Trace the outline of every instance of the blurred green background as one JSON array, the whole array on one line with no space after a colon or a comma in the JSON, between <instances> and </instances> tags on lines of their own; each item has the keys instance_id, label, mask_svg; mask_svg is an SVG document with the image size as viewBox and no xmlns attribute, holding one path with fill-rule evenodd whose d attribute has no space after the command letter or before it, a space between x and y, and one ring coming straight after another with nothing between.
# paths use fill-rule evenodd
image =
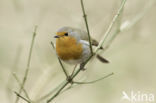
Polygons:
<instances>
[{"instance_id":1,"label":"blurred green background","mask_svg":"<svg viewBox=\"0 0 156 103\"><path fill-rule=\"evenodd\" d=\"M19 85L12 75L14 71L22 81L26 67L30 45L32 37L32 33L35 25L38 25L37 34L33 50L30 70L25 87L25 88L32 99L35 100L49 92L51 90L64 80L65 78L54 52L50 44L50 41L56 42L53 37L58 29L63 26L69 26L84 29L85 31L85 25L83 20L80 2L79 0L0 0L0 99L1 103L14 103L16 97L13 91L19 91ZM119 35L108 50L101 54L110 61L110 64L103 64L94 58L87 66L87 71L81 72L76 80L80 80L85 79L85 81L90 81L108 74L114 71L115 75L94 84L84 85L80 85L65 92L58 96L54 101L58 103L131 103L127 100L121 101L122 95L122 91L129 93L132 91L136 92L141 90L141 93L156 93L156 52L156 12L155 14L156 6L153 1L156 0L127 0L122 16L122 23L132 20L138 17L137 15L145 12L144 16L132 27ZM91 35L99 41L108 27L113 17L117 11L122 0L84 0L84 2L88 19ZM65 66L71 73L73 66L65 64ZM20 103L24 103L24 101L20 99ZM147 12L147 8L149 8ZM144 103L148 102L140 102Z\"/></svg>"}]
</instances>

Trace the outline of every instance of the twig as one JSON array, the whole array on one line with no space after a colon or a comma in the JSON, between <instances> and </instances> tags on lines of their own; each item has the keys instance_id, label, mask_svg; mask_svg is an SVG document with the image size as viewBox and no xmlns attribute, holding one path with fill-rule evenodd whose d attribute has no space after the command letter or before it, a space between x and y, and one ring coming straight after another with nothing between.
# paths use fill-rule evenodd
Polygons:
<instances>
[{"instance_id":1,"label":"twig","mask_svg":"<svg viewBox=\"0 0 156 103\"><path fill-rule=\"evenodd\" d=\"M70 76L72 77L76 69L77 65L75 65L73 70Z\"/></svg>"},{"instance_id":2,"label":"twig","mask_svg":"<svg viewBox=\"0 0 156 103\"><path fill-rule=\"evenodd\" d=\"M15 91L14 92L17 96L18 97L22 98L22 99L28 103L32 103L30 101L25 98Z\"/></svg>"},{"instance_id":3,"label":"twig","mask_svg":"<svg viewBox=\"0 0 156 103\"><path fill-rule=\"evenodd\" d=\"M104 51L106 51L110 46L114 40L117 36L117 33L118 35L121 31L120 26L121 28L121 24L122 14L124 9L124 7L121 11L120 15L117 20L117 27L114 33L113 33L111 38L108 42L108 45L107 43L103 50Z\"/></svg>"},{"instance_id":4,"label":"twig","mask_svg":"<svg viewBox=\"0 0 156 103\"><path fill-rule=\"evenodd\" d=\"M26 82L29 71L30 67L31 57L34 43L36 35L37 26L35 26L32 39L31 45L28 58L27 65L24 76L21 86L19 92L20 95ZM19 99L18 95L15 102L16 103L18 103Z\"/></svg>"},{"instance_id":5,"label":"twig","mask_svg":"<svg viewBox=\"0 0 156 103\"><path fill-rule=\"evenodd\" d=\"M22 84L21 83L19 79L16 74L17 73L12 73L13 76L17 82L20 87L21 87ZM24 88L25 87L22 88L25 95L28 99L30 102L31 100L27 92Z\"/></svg>"},{"instance_id":6,"label":"twig","mask_svg":"<svg viewBox=\"0 0 156 103\"><path fill-rule=\"evenodd\" d=\"M109 26L103 37L95 51L97 53L100 48L100 46L101 48L104 43L106 39L110 33L114 24L118 18L121 13L122 10L127 0L122 0L120 7L117 12L117 13L114 17Z\"/></svg>"},{"instance_id":7,"label":"twig","mask_svg":"<svg viewBox=\"0 0 156 103\"><path fill-rule=\"evenodd\" d=\"M78 84L73 84L75 83L72 84L68 87L64 89L61 93L63 93L70 89L75 87L80 85Z\"/></svg>"},{"instance_id":8,"label":"twig","mask_svg":"<svg viewBox=\"0 0 156 103\"><path fill-rule=\"evenodd\" d=\"M8 99L11 101L9 102L12 102L11 97L10 93L11 94L10 92L12 92L11 87L13 84L14 86L14 80L13 82L12 74L13 72L18 70L18 66L20 59L21 55L22 47L19 45L17 49L16 56L15 54L15 59L13 64L14 64L12 69L11 70L11 74L9 74L9 75L8 79L9 77L7 85L8 91L7 89L8 93L7 91L8 95Z\"/></svg>"},{"instance_id":9,"label":"twig","mask_svg":"<svg viewBox=\"0 0 156 103\"><path fill-rule=\"evenodd\" d=\"M51 102L54 98L58 96L61 91L69 84L69 81L66 81L64 85L53 95L50 99L48 99L47 103Z\"/></svg>"},{"instance_id":10,"label":"twig","mask_svg":"<svg viewBox=\"0 0 156 103\"><path fill-rule=\"evenodd\" d=\"M152 8L150 7L154 7L153 6L156 2L156 1L151 1L147 7L145 7L145 9L137 15L131 20L125 21L125 22L121 24L121 22L120 21L122 20L119 21L120 23L118 23L118 27L119 27L113 34L112 38L108 41L108 44L104 47L104 51L106 51L110 46L119 33L121 33L132 28L133 26L134 28L134 25L138 23L144 16L147 12L148 14L148 11Z\"/></svg>"},{"instance_id":11,"label":"twig","mask_svg":"<svg viewBox=\"0 0 156 103\"><path fill-rule=\"evenodd\" d=\"M120 32L122 32L131 28L136 24L143 18L146 13L148 13L148 12L151 8L152 7L156 4L156 1L154 0L150 2L147 7L144 7L146 8L132 19L133 20L126 21L122 24L120 28Z\"/></svg>"},{"instance_id":12,"label":"twig","mask_svg":"<svg viewBox=\"0 0 156 103\"><path fill-rule=\"evenodd\" d=\"M55 90L57 90L63 86L66 82L66 80L65 80L62 82L55 88L47 94L40 98L41 99L36 100L36 102L41 101L45 99L55 92L57 91Z\"/></svg>"},{"instance_id":13,"label":"twig","mask_svg":"<svg viewBox=\"0 0 156 103\"><path fill-rule=\"evenodd\" d=\"M60 59L57 55L56 53L56 55L57 57L61 66L64 73L67 79L68 79L69 76L66 70L63 65L63 64ZM55 47L53 42L51 40L51 44L54 50L55 50Z\"/></svg>"},{"instance_id":14,"label":"twig","mask_svg":"<svg viewBox=\"0 0 156 103\"><path fill-rule=\"evenodd\" d=\"M93 56L93 52L91 38L89 28L87 19L87 15L86 15L84 6L83 1L84 0L81 0L81 6L82 10L85 23L87 31L89 42L90 46L89 44L91 53Z\"/></svg>"},{"instance_id":15,"label":"twig","mask_svg":"<svg viewBox=\"0 0 156 103\"><path fill-rule=\"evenodd\" d=\"M73 88L73 84L71 84L71 85L62 91L61 93L63 93L68 90L72 88Z\"/></svg>"},{"instance_id":16,"label":"twig","mask_svg":"<svg viewBox=\"0 0 156 103\"><path fill-rule=\"evenodd\" d=\"M102 80L114 74L115 73L110 73L112 74L109 74L105 76L95 80L87 82L75 82L75 81L72 83L79 84L92 84Z\"/></svg>"}]
</instances>

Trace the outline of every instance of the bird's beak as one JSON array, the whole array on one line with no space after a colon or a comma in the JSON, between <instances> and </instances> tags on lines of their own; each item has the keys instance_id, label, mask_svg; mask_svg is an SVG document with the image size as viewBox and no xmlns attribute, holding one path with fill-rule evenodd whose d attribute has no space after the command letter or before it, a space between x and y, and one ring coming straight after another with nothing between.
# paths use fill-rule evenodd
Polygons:
<instances>
[{"instance_id":1,"label":"bird's beak","mask_svg":"<svg viewBox=\"0 0 156 103\"><path fill-rule=\"evenodd\" d=\"M54 38L59 38L61 36L55 35Z\"/></svg>"}]
</instances>

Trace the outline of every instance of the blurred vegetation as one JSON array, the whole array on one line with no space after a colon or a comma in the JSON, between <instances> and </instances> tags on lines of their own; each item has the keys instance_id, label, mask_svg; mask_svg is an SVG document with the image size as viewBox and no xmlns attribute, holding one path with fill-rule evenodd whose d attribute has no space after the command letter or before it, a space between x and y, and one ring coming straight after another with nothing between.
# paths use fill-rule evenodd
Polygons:
<instances>
[{"instance_id":1,"label":"blurred vegetation","mask_svg":"<svg viewBox=\"0 0 156 103\"><path fill-rule=\"evenodd\" d=\"M46 94L63 81L65 77L58 62L53 49L50 44L50 41L55 42L54 36L58 28L65 26L69 26L84 29L85 25L83 19L79 0L29 0L0 0L0 92L0 99L2 103L14 103L16 96L13 91L18 91L20 87L18 83L13 76L12 73L16 73L21 82L22 81L27 63L28 55L32 37L35 24L38 25L37 36L35 41L29 73L25 87L31 99L35 100ZM156 28L156 14L155 12L156 8L155 0L128 0L123 11L121 21L122 25L124 23L123 27L130 23L137 22L129 28L120 33L110 46L109 49L101 54L110 61L110 64L103 64L93 59L87 66L87 70L79 74L76 80L83 80L85 79L89 81L112 72L116 73L113 76L104 80L94 84L77 86L63 93L57 98L56 97L55 102L64 103L72 102L77 103L81 102L84 103L101 103L105 102L112 103L119 103L122 96L122 91L126 91L128 92L132 90L152 93L156 93L156 79L155 75L156 61L156 43L155 38ZM85 0L84 2L88 19L91 35L99 41L104 34L113 17L116 13L122 0L111 0L107 1L101 0ZM65 68L69 68L69 72L71 72L73 67L65 64ZM116 25L108 38L111 38L116 29ZM123 103L130 103L127 101L123 101ZM20 103L25 101L20 99Z\"/></svg>"}]
</instances>

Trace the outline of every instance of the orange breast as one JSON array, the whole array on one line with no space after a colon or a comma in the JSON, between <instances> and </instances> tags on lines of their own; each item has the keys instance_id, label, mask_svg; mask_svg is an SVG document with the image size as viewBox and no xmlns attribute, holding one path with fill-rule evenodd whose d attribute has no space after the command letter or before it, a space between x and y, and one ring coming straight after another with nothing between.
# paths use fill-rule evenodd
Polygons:
<instances>
[{"instance_id":1,"label":"orange breast","mask_svg":"<svg viewBox=\"0 0 156 103\"><path fill-rule=\"evenodd\" d=\"M79 43L79 45L73 37L60 37L62 38L58 38L56 41L56 51L59 57L63 60L80 59L79 58L81 57L83 49L82 48L82 44Z\"/></svg>"}]
</instances>

